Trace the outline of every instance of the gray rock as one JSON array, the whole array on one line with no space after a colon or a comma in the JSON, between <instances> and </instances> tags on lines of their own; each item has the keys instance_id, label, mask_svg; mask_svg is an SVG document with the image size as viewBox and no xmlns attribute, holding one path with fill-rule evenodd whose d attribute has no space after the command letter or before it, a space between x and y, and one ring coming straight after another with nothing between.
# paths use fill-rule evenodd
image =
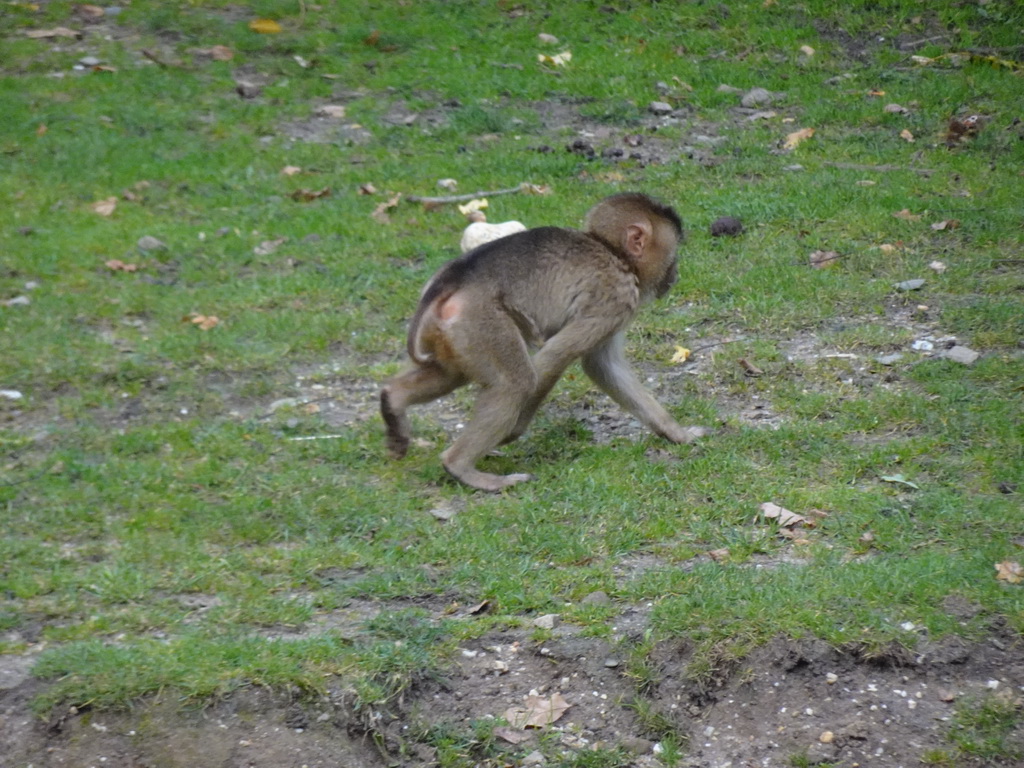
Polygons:
<instances>
[{"instance_id":1,"label":"gray rock","mask_svg":"<svg viewBox=\"0 0 1024 768\"><path fill-rule=\"evenodd\" d=\"M717 87L716 92L720 93L735 94L740 94L743 92L742 89L731 86L723 83Z\"/></svg>"},{"instance_id":2,"label":"gray rock","mask_svg":"<svg viewBox=\"0 0 1024 768\"><path fill-rule=\"evenodd\" d=\"M532 625L541 629L551 630L557 625L559 618L559 614L546 614L533 620Z\"/></svg>"},{"instance_id":3,"label":"gray rock","mask_svg":"<svg viewBox=\"0 0 1024 768\"><path fill-rule=\"evenodd\" d=\"M956 345L942 353L943 357L965 365L971 365L980 357L979 353L965 346Z\"/></svg>"},{"instance_id":4,"label":"gray rock","mask_svg":"<svg viewBox=\"0 0 1024 768\"><path fill-rule=\"evenodd\" d=\"M925 284L925 280L921 279L913 279L900 282L895 285L897 290L905 292L917 290L921 288Z\"/></svg>"},{"instance_id":5,"label":"gray rock","mask_svg":"<svg viewBox=\"0 0 1024 768\"><path fill-rule=\"evenodd\" d=\"M890 366L902 359L903 357L902 353L893 353L886 355L880 356L876 358L877 362L883 365Z\"/></svg>"},{"instance_id":6,"label":"gray rock","mask_svg":"<svg viewBox=\"0 0 1024 768\"><path fill-rule=\"evenodd\" d=\"M744 94L741 99L741 105L746 108L751 108L760 106L770 104L774 101L774 97L772 93L763 88L754 88Z\"/></svg>"},{"instance_id":7,"label":"gray rock","mask_svg":"<svg viewBox=\"0 0 1024 768\"><path fill-rule=\"evenodd\" d=\"M155 237L147 235L139 239L136 246L142 251L166 250L168 246L163 242Z\"/></svg>"},{"instance_id":8,"label":"gray rock","mask_svg":"<svg viewBox=\"0 0 1024 768\"><path fill-rule=\"evenodd\" d=\"M660 101L654 101L649 104L648 111L656 115L667 115L672 113L673 107L668 103Z\"/></svg>"},{"instance_id":9,"label":"gray rock","mask_svg":"<svg viewBox=\"0 0 1024 768\"><path fill-rule=\"evenodd\" d=\"M744 228L742 223L738 218L731 216L724 216L717 219L710 225L710 234L715 237L726 236L736 236L742 233Z\"/></svg>"},{"instance_id":10,"label":"gray rock","mask_svg":"<svg viewBox=\"0 0 1024 768\"><path fill-rule=\"evenodd\" d=\"M580 602L585 605L606 605L611 603L611 599L606 592L600 590L589 593Z\"/></svg>"}]
</instances>

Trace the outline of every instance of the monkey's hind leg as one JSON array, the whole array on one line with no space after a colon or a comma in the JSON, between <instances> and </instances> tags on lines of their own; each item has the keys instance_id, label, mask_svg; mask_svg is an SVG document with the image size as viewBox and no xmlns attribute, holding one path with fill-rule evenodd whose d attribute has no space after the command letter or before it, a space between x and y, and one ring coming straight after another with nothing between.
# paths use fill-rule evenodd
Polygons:
<instances>
[{"instance_id":1,"label":"monkey's hind leg","mask_svg":"<svg viewBox=\"0 0 1024 768\"><path fill-rule=\"evenodd\" d=\"M386 428L387 449L392 458L403 458L407 452L410 440L410 426L406 411L409 406L429 402L445 395L466 383L466 379L459 375L446 371L439 366L428 363L428 365L415 365L386 382L380 393L380 409Z\"/></svg>"}]
</instances>

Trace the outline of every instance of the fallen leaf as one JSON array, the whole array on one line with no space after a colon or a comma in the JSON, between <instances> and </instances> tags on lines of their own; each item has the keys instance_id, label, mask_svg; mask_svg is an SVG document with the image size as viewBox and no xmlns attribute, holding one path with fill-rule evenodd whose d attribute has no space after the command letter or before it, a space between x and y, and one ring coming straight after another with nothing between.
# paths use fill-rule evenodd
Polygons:
<instances>
[{"instance_id":1,"label":"fallen leaf","mask_svg":"<svg viewBox=\"0 0 1024 768\"><path fill-rule=\"evenodd\" d=\"M1024 569L1018 562L1004 561L994 565L997 572L996 580L1006 581L1011 584L1018 584L1024 582Z\"/></svg>"},{"instance_id":2,"label":"fallen leaf","mask_svg":"<svg viewBox=\"0 0 1024 768\"><path fill-rule=\"evenodd\" d=\"M456 179L450 178L444 178L438 180L436 184L438 188L452 192L457 190L458 183Z\"/></svg>"},{"instance_id":3,"label":"fallen leaf","mask_svg":"<svg viewBox=\"0 0 1024 768\"><path fill-rule=\"evenodd\" d=\"M570 705L559 693L554 693L549 699L536 695L527 696L525 703L526 709L511 708L504 713L505 718L513 728L542 728L555 722L565 714Z\"/></svg>"},{"instance_id":4,"label":"fallen leaf","mask_svg":"<svg viewBox=\"0 0 1024 768\"><path fill-rule=\"evenodd\" d=\"M915 137L909 130L905 129L900 132L899 136L908 142L911 143L915 142Z\"/></svg>"},{"instance_id":5,"label":"fallen leaf","mask_svg":"<svg viewBox=\"0 0 1024 768\"><path fill-rule=\"evenodd\" d=\"M86 4L75 5L75 13L84 18L93 20L102 18L105 14L104 8L94 5Z\"/></svg>"},{"instance_id":6,"label":"fallen leaf","mask_svg":"<svg viewBox=\"0 0 1024 768\"><path fill-rule=\"evenodd\" d=\"M264 256L272 254L282 244L288 239L285 237L281 237L276 239L264 241L254 248L254 254L260 256Z\"/></svg>"},{"instance_id":7,"label":"fallen leaf","mask_svg":"<svg viewBox=\"0 0 1024 768\"><path fill-rule=\"evenodd\" d=\"M282 175L288 176L292 176L297 174L301 172L301 168L297 166L287 165L281 171Z\"/></svg>"},{"instance_id":8,"label":"fallen leaf","mask_svg":"<svg viewBox=\"0 0 1024 768\"><path fill-rule=\"evenodd\" d=\"M211 58L217 61L228 61L234 59L234 51L229 47L222 45L216 45L208 49L208 53Z\"/></svg>"},{"instance_id":9,"label":"fallen leaf","mask_svg":"<svg viewBox=\"0 0 1024 768\"><path fill-rule=\"evenodd\" d=\"M730 554L729 548L719 548L719 549L708 551L707 554L712 561L720 562L728 558Z\"/></svg>"},{"instance_id":10,"label":"fallen leaf","mask_svg":"<svg viewBox=\"0 0 1024 768\"><path fill-rule=\"evenodd\" d=\"M914 489L919 489L919 486L911 481L907 480L902 474L895 474L897 475L882 476L880 479L885 482L904 485Z\"/></svg>"},{"instance_id":11,"label":"fallen leaf","mask_svg":"<svg viewBox=\"0 0 1024 768\"><path fill-rule=\"evenodd\" d=\"M791 527L808 522L807 518L782 507L772 502L765 502L759 506L765 518L776 520L781 527Z\"/></svg>"},{"instance_id":12,"label":"fallen leaf","mask_svg":"<svg viewBox=\"0 0 1024 768\"><path fill-rule=\"evenodd\" d=\"M502 726L498 727L493 730L494 735L510 744L517 745L532 738L532 735L524 730L511 728Z\"/></svg>"},{"instance_id":13,"label":"fallen leaf","mask_svg":"<svg viewBox=\"0 0 1024 768\"><path fill-rule=\"evenodd\" d=\"M815 132L814 128L804 128L789 134L788 134L783 144L783 148L790 150L794 149L802 142L814 136Z\"/></svg>"},{"instance_id":14,"label":"fallen leaf","mask_svg":"<svg viewBox=\"0 0 1024 768\"><path fill-rule=\"evenodd\" d=\"M301 188L294 191L291 195L292 199L301 202L308 202L331 195L330 187L325 187L319 190L312 190Z\"/></svg>"},{"instance_id":15,"label":"fallen leaf","mask_svg":"<svg viewBox=\"0 0 1024 768\"><path fill-rule=\"evenodd\" d=\"M538 54L537 58L539 63L546 64L550 64L557 67L567 65L573 56L568 50L561 53L551 56L544 54Z\"/></svg>"},{"instance_id":16,"label":"fallen leaf","mask_svg":"<svg viewBox=\"0 0 1024 768\"><path fill-rule=\"evenodd\" d=\"M46 125L41 123L37 128L35 132L37 136L41 136L45 135L48 131L48 127Z\"/></svg>"},{"instance_id":17,"label":"fallen leaf","mask_svg":"<svg viewBox=\"0 0 1024 768\"><path fill-rule=\"evenodd\" d=\"M828 251L816 250L810 254L809 261L811 266L817 269L821 269L833 266L841 257L836 251Z\"/></svg>"},{"instance_id":18,"label":"fallen leaf","mask_svg":"<svg viewBox=\"0 0 1024 768\"><path fill-rule=\"evenodd\" d=\"M763 375L764 372L745 358L740 358L738 362L748 376L755 377Z\"/></svg>"},{"instance_id":19,"label":"fallen leaf","mask_svg":"<svg viewBox=\"0 0 1024 768\"><path fill-rule=\"evenodd\" d=\"M869 187L874 186L878 183L873 180L859 180L855 183L859 186L864 187Z\"/></svg>"},{"instance_id":20,"label":"fallen leaf","mask_svg":"<svg viewBox=\"0 0 1024 768\"><path fill-rule=\"evenodd\" d=\"M886 243L878 246L879 250L886 254L891 254L897 251L897 246L892 244Z\"/></svg>"},{"instance_id":21,"label":"fallen leaf","mask_svg":"<svg viewBox=\"0 0 1024 768\"><path fill-rule=\"evenodd\" d=\"M344 106L340 105L324 105L317 108L315 114L318 116L336 118L343 118L346 114L346 110Z\"/></svg>"},{"instance_id":22,"label":"fallen leaf","mask_svg":"<svg viewBox=\"0 0 1024 768\"><path fill-rule=\"evenodd\" d=\"M104 73L114 73L118 71L116 67L105 65L96 65L91 68L91 71L95 72Z\"/></svg>"},{"instance_id":23,"label":"fallen leaf","mask_svg":"<svg viewBox=\"0 0 1024 768\"><path fill-rule=\"evenodd\" d=\"M365 39L364 37L363 43L368 46L376 46L380 39L380 32L378 29L374 29Z\"/></svg>"},{"instance_id":24,"label":"fallen leaf","mask_svg":"<svg viewBox=\"0 0 1024 768\"><path fill-rule=\"evenodd\" d=\"M869 90L868 95L872 97L878 97L883 96L887 93L883 90Z\"/></svg>"},{"instance_id":25,"label":"fallen leaf","mask_svg":"<svg viewBox=\"0 0 1024 768\"><path fill-rule=\"evenodd\" d=\"M905 208L898 212L893 214L894 217L902 220L914 222L921 220L922 216L918 214L914 214Z\"/></svg>"},{"instance_id":26,"label":"fallen leaf","mask_svg":"<svg viewBox=\"0 0 1024 768\"><path fill-rule=\"evenodd\" d=\"M691 350L678 345L675 346L675 351L671 359L672 364L680 364L685 362L691 358Z\"/></svg>"},{"instance_id":27,"label":"fallen leaf","mask_svg":"<svg viewBox=\"0 0 1024 768\"><path fill-rule=\"evenodd\" d=\"M112 215L116 207L118 201L117 197L112 196L96 202L91 205L92 210L96 213L102 216L108 217Z\"/></svg>"},{"instance_id":28,"label":"fallen leaf","mask_svg":"<svg viewBox=\"0 0 1024 768\"><path fill-rule=\"evenodd\" d=\"M466 204L457 206L460 213L464 216L472 212L483 210L489 206L489 204L486 198L471 199Z\"/></svg>"},{"instance_id":29,"label":"fallen leaf","mask_svg":"<svg viewBox=\"0 0 1024 768\"><path fill-rule=\"evenodd\" d=\"M255 19L249 22L249 29L260 34L277 34L282 32L282 26L275 20L260 18L262 19Z\"/></svg>"},{"instance_id":30,"label":"fallen leaf","mask_svg":"<svg viewBox=\"0 0 1024 768\"><path fill-rule=\"evenodd\" d=\"M948 267L942 262L936 260L929 263L929 268L936 272L940 274L944 273Z\"/></svg>"},{"instance_id":31,"label":"fallen leaf","mask_svg":"<svg viewBox=\"0 0 1024 768\"><path fill-rule=\"evenodd\" d=\"M113 271L134 272L138 270L138 266L133 263L126 263L118 259L111 259L105 262L105 266Z\"/></svg>"},{"instance_id":32,"label":"fallen leaf","mask_svg":"<svg viewBox=\"0 0 1024 768\"><path fill-rule=\"evenodd\" d=\"M396 207L401 198L400 193L393 196L386 201L379 204L370 215L378 222L383 224L389 222L390 218L387 212L392 208Z\"/></svg>"},{"instance_id":33,"label":"fallen leaf","mask_svg":"<svg viewBox=\"0 0 1024 768\"><path fill-rule=\"evenodd\" d=\"M481 615L486 613L491 609L491 604L489 600L485 600L468 609L467 612L470 615Z\"/></svg>"},{"instance_id":34,"label":"fallen leaf","mask_svg":"<svg viewBox=\"0 0 1024 768\"><path fill-rule=\"evenodd\" d=\"M209 316L196 313L193 313L183 318L183 322L189 322L203 331L208 331L220 323L218 316Z\"/></svg>"},{"instance_id":35,"label":"fallen leaf","mask_svg":"<svg viewBox=\"0 0 1024 768\"><path fill-rule=\"evenodd\" d=\"M26 36L32 39L45 39L59 37L64 38L79 39L83 36L81 32L64 27L56 27L58 28L31 30L26 31Z\"/></svg>"},{"instance_id":36,"label":"fallen leaf","mask_svg":"<svg viewBox=\"0 0 1024 768\"><path fill-rule=\"evenodd\" d=\"M359 185L358 190L358 194L363 195L371 195L376 194L378 190L376 188L372 183L367 182Z\"/></svg>"},{"instance_id":37,"label":"fallen leaf","mask_svg":"<svg viewBox=\"0 0 1024 768\"><path fill-rule=\"evenodd\" d=\"M935 231L940 231L956 229L960 225L960 221L955 219L950 220L945 220L931 224L931 229Z\"/></svg>"}]
</instances>

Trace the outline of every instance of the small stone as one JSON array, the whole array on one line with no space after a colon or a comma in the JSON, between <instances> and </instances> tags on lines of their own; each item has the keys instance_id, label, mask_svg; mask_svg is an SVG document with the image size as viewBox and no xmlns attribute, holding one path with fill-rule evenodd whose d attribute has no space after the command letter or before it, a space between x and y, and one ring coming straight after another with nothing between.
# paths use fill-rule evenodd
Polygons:
<instances>
[{"instance_id":1,"label":"small stone","mask_svg":"<svg viewBox=\"0 0 1024 768\"><path fill-rule=\"evenodd\" d=\"M608 668L617 668L622 663L619 659L612 657L609 658L604 661L604 666Z\"/></svg>"},{"instance_id":2,"label":"small stone","mask_svg":"<svg viewBox=\"0 0 1024 768\"><path fill-rule=\"evenodd\" d=\"M764 88L754 88L744 94L741 100L741 105L746 108L751 108L772 103L774 99L773 94Z\"/></svg>"},{"instance_id":3,"label":"small stone","mask_svg":"<svg viewBox=\"0 0 1024 768\"><path fill-rule=\"evenodd\" d=\"M925 284L925 280L921 279L913 279L900 282L896 284L897 290L906 292L920 289Z\"/></svg>"},{"instance_id":4,"label":"small stone","mask_svg":"<svg viewBox=\"0 0 1024 768\"><path fill-rule=\"evenodd\" d=\"M654 743L646 739L631 736L621 739L620 744L625 750L634 755L642 755L650 753L653 749Z\"/></svg>"},{"instance_id":5,"label":"small stone","mask_svg":"<svg viewBox=\"0 0 1024 768\"><path fill-rule=\"evenodd\" d=\"M85 67L92 67L97 66L101 63L100 59L94 56L86 56L79 60L79 63Z\"/></svg>"},{"instance_id":6,"label":"small stone","mask_svg":"<svg viewBox=\"0 0 1024 768\"><path fill-rule=\"evenodd\" d=\"M558 45L559 40L556 36L546 33L538 33L538 40L543 43L551 45Z\"/></svg>"},{"instance_id":7,"label":"small stone","mask_svg":"<svg viewBox=\"0 0 1024 768\"><path fill-rule=\"evenodd\" d=\"M920 339L915 341L911 344L911 348L916 351L921 351L926 352L934 350L934 343L928 339Z\"/></svg>"},{"instance_id":8,"label":"small stone","mask_svg":"<svg viewBox=\"0 0 1024 768\"><path fill-rule=\"evenodd\" d=\"M258 97L262 93L262 88L257 84L247 81L240 80L236 82L235 89L237 94L244 99L253 99Z\"/></svg>"},{"instance_id":9,"label":"small stone","mask_svg":"<svg viewBox=\"0 0 1024 768\"><path fill-rule=\"evenodd\" d=\"M289 408L298 406L302 401L298 398L290 397L292 398L285 398L279 399L271 403L268 408L268 412L272 413L282 408Z\"/></svg>"},{"instance_id":10,"label":"small stone","mask_svg":"<svg viewBox=\"0 0 1024 768\"><path fill-rule=\"evenodd\" d=\"M648 107L648 111L656 115L668 115L673 111L673 107L668 103L660 101L652 101Z\"/></svg>"},{"instance_id":11,"label":"small stone","mask_svg":"<svg viewBox=\"0 0 1024 768\"><path fill-rule=\"evenodd\" d=\"M944 352L942 356L953 361L966 365L971 365L980 357L979 353L965 346L956 345Z\"/></svg>"},{"instance_id":12,"label":"small stone","mask_svg":"<svg viewBox=\"0 0 1024 768\"><path fill-rule=\"evenodd\" d=\"M606 592L600 590L589 593L580 602L585 605L605 605L610 604L611 600Z\"/></svg>"},{"instance_id":13,"label":"small stone","mask_svg":"<svg viewBox=\"0 0 1024 768\"><path fill-rule=\"evenodd\" d=\"M826 682L830 685L835 684L838 680L838 675L830 672L826 674Z\"/></svg>"},{"instance_id":14,"label":"small stone","mask_svg":"<svg viewBox=\"0 0 1024 768\"><path fill-rule=\"evenodd\" d=\"M799 172L804 170L804 166L797 164L788 165L783 167L783 170L791 172Z\"/></svg>"},{"instance_id":15,"label":"small stone","mask_svg":"<svg viewBox=\"0 0 1024 768\"><path fill-rule=\"evenodd\" d=\"M138 248L143 251L166 250L167 246L165 243L153 236L146 235L139 239L137 243Z\"/></svg>"},{"instance_id":16,"label":"small stone","mask_svg":"<svg viewBox=\"0 0 1024 768\"><path fill-rule=\"evenodd\" d=\"M23 393L17 390L9 389L0 389L0 398L11 400L19 400L23 398Z\"/></svg>"},{"instance_id":17,"label":"small stone","mask_svg":"<svg viewBox=\"0 0 1024 768\"><path fill-rule=\"evenodd\" d=\"M557 625L559 618L559 614L548 614L537 617L533 620L532 625L540 629L551 630Z\"/></svg>"},{"instance_id":18,"label":"small stone","mask_svg":"<svg viewBox=\"0 0 1024 768\"><path fill-rule=\"evenodd\" d=\"M731 86L723 83L716 88L716 92L720 93L735 94L739 94L743 93L742 89Z\"/></svg>"},{"instance_id":19,"label":"small stone","mask_svg":"<svg viewBox=\"0 0 1024 768\"><path fill-rule=\"evenodd\" d=\"M877 357L876 361L881 364L886 366L890 366L901 360L903 356L902 353L891 353L893 354L884 355Z\"/></svg>"},{"instance_id":20,"label":"small stone","mask_svg":"<svg viewBox=\"0 0 1024 768\"><path fill-rule=\"evenodd\" d=\"M833 732L826 730L819 736L819 741L824 744L831 744L834 740L834 736Z\"/></svg>"},{"instance_id":21,"label":"small stone","mask_svg":"<svg viewBox=\"0 0 1024 768\"><path fill-rule=\"evenodd\" d=\"M27 296L21 295L2 302L1 303L5 306L9 307L20 306L27 306L31 304L30 300Z\"/></svg>"},{"instance_id":22,"label":"small stone","mask_svg":"<svg viewBox=\"0 0 1024 768\"><path fill-rule=\"evenodd\" d=\"M522 766L542 765L546 763L546 757L540 752L535 750L522 759Z\"/></svg>"},{"instance_id":23,"label":"small stone","mask_svg":"<svg viewBox=\"0 0 1024 768\"><path fill-rule=\"evenodd\" d=\"M731 216L722 216L714 221L710 227L710 232L713 237L728 236L736 236L742 233L744 230L742 222L738 218Z\"/></svg>"}]
</instances>

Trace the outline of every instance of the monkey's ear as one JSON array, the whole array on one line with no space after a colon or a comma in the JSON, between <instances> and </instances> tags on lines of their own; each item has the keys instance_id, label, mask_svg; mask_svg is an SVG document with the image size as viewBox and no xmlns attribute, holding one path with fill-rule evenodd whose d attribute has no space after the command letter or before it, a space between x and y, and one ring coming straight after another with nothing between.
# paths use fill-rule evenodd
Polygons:
<instances>
[{"instance_id":1,"label":"monkey's ear","mask_svg":"<svg viewBox=\"0 0 1024 768\"><path fill-rule=\"evenodd\" d=\"M641 258L644 254L653 233L649 222L639 221L626 226L623 241L623 247L627 254L636 259Z\"/></svg>"}]
</instances>

